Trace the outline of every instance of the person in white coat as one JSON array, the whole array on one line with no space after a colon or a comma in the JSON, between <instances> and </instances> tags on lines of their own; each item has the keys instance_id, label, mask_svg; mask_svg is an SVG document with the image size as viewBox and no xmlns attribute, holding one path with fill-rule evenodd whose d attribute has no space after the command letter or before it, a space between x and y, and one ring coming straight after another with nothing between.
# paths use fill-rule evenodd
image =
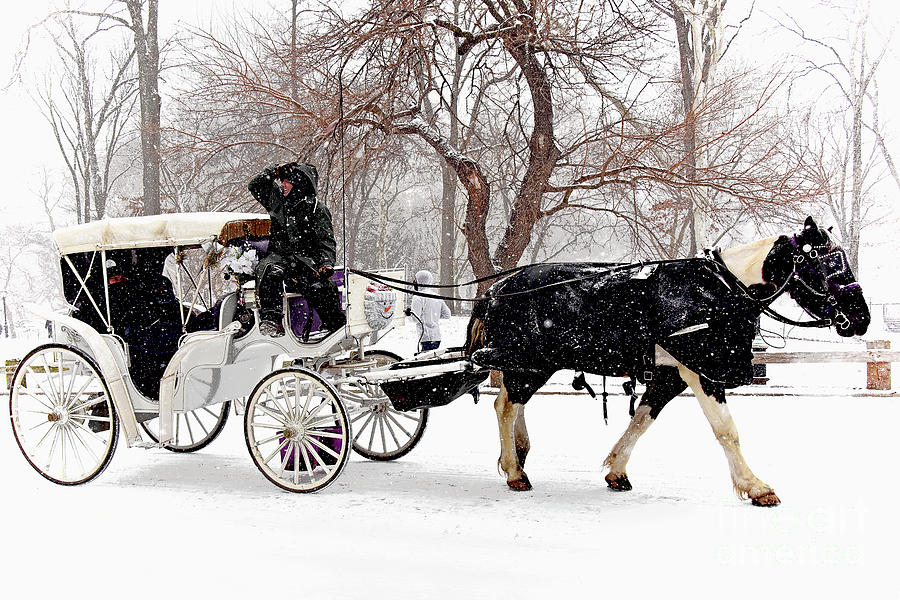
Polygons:
<instances>
[{"instance_id":1,"label":"person in white coat","mask_svg":"<svg viewBox=\"0 0 900 600\"><path fill-rule=\"evenodd\" d=\"M440 319L448 319L451 315L450 310L443 300L418 296L414 296L405 314L413 316L419 335L419 348L421 352L437 349L441 342ZM420 270L415 274L414 285L418 290L420 286L427 286L432 284L434 280L433 274L426 270ZM426 288L426 292L430 291Z\"/></svg>"}]
</instances>

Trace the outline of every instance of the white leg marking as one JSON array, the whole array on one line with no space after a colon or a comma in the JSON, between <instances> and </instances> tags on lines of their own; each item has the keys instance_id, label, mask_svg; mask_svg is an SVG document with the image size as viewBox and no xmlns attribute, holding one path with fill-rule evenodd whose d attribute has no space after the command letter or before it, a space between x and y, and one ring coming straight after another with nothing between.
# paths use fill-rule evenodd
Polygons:
<instances>
[{"instance_id":1,"label":"white leg marking","mask_svg":"<svg viewBox=\"0 0 900 600\"><path fill-rule=\"evenodd\" d=\"M683 366L678 365L679 373L682 378L693 390L705 415L726 455L735 491L741 497L757 498L773 493L772 488L757 478L750 469L741 453L737 429L726 404L717 402L714 398L704 393L697 374Z\"/></svg>"},{"instance_id":2,"label":"white leg marking","mask_svg":"<svg viewBox=\"0 0 900 600\"><path fill-rule=\"evenodd\" d=\"M638 440L654 421L650 414L650 407L645 405L637 407L633 416L626 430L611 450L604 462L604 466L609 468L609 477L626 476L626 466L635 445Z\"/></svg>"},{"instance_id":3,"label":"white leg marking","mask_svg":"<svg viewBox=\"0 0 900 600\"><path fill-rule=\"evenodd\" d=\"M505 385L501 382L500 390L494 403L494 407L497 414L501 449L499 464L501 468L506 474L508 483L522 478L522 472L515 451L515 427L520 407L510 402Z\"/></svg>"},{"instance_id":4,"label":"white leg marking","mask_svg":"<svg viewBox=\"0 0 900 600\"><path fill-rule=\"evenodd\" d=\"M530 441L527 430L524 413L525 409L525 405L517 405L518 411L518 416L515 421L514 432L514 443L517 456L518 467L523 467L525 458L530 450Z\"/></svg>"}]
</instances>

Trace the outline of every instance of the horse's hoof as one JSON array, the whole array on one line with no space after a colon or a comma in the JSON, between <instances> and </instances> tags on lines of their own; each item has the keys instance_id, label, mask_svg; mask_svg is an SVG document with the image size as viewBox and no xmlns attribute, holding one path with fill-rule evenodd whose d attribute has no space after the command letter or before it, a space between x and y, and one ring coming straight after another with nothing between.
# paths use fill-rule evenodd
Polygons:
<instances>
[{"instance_id":1,"label":"horse's hoof","mask_svg":"<svg viewBox=\"0 0 900 600\"><path fill-rule=\"evenodd\" d=\"M625 474L613 477L609 475L605 478L609 488L618 491L628 491L632 490L632 486L627 476Z\"/></svg>"},{"instance_id":2,"label":"horse's hoof","mask_svg":"<svg viewBox=\"0 0 900 600\"><path fill-rule=\"evenodd\" d=\"M522 478L517 480L507 482L509 488L513 491L529 491L533 488L527 476L523 472Z\"/></svg>"},{"instance_id":3,"label":"horse's hoof","mask_svg":"<svg viewBox=\"0 0 900 600\"><path fill-rule=\"evenodd\" d=\"M756 498L752 498L752 505L757 506L768 507L772 507L776 506L780 504L780 500L774 492L769 492Z\"/></svg>"}]
</instances>

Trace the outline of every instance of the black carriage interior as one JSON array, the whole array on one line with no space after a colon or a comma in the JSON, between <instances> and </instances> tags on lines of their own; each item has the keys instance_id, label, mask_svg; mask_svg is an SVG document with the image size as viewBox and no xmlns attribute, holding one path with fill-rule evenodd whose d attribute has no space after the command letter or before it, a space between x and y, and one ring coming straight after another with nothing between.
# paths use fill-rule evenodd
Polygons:
<instances>
[{"instance_id":1,"label":"black carriage interior","mask_svg":"<svg viewBox=\"0 0 900 600\"><path fill-rule=\"evenodd\" d=\"M160 380L169 361L177 349L179 339L184 332L217 329L221 299L211 307L201 304L183 328L180 303L175 293L172 281L163 274L166 258L173 253L173 248L149 248L110 250L106 252L106 279L108 283L110 324L116 334L128 344L131 377L138 390L152 400L158 399ZM63 259L62 270L65 299L75 308L72 315L102 333L107 332L106 318L107 312L104 282L103 255L99 252L86 252L67 255L85 282L88 293L83 290L78 279Z\"/></svg>"}]
</instances>

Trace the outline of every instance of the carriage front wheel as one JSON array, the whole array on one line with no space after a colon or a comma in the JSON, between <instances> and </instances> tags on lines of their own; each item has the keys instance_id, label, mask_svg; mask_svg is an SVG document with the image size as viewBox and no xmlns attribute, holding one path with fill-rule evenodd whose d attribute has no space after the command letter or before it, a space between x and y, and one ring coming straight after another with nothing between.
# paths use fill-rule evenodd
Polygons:
<instances>
[{"instance_id":1,"label":"carriage front wheel","mask_svg":"<svg viewBox=\"0 0 900 600\"><path fill-rule=\"evenodd\" d=\"M95 362L80 350L66 345L48 344L34 349L18 364L10 390L10 418L16 440L28 463L46 479L62 485L75 485L85 483L98 476L108 465L115 451L118 437L118 417L112 402L108 387Z\"/></svg>"},{"instance_id":2,"label":"carriage front wheel","mask_svg":"<svg viewBox=\"0 0 900 600\"><path fill-rule=\"evenodd\" d=\"M322 377L303 368L296 367L276 371L267 376L256 386L245 407L245 440L253 461L266 478L283 489L294 492L314 492L331 484L340 474L346 465L350 452L350 426L347 412L335 389Z\"/></svg>"}]
</instances>

